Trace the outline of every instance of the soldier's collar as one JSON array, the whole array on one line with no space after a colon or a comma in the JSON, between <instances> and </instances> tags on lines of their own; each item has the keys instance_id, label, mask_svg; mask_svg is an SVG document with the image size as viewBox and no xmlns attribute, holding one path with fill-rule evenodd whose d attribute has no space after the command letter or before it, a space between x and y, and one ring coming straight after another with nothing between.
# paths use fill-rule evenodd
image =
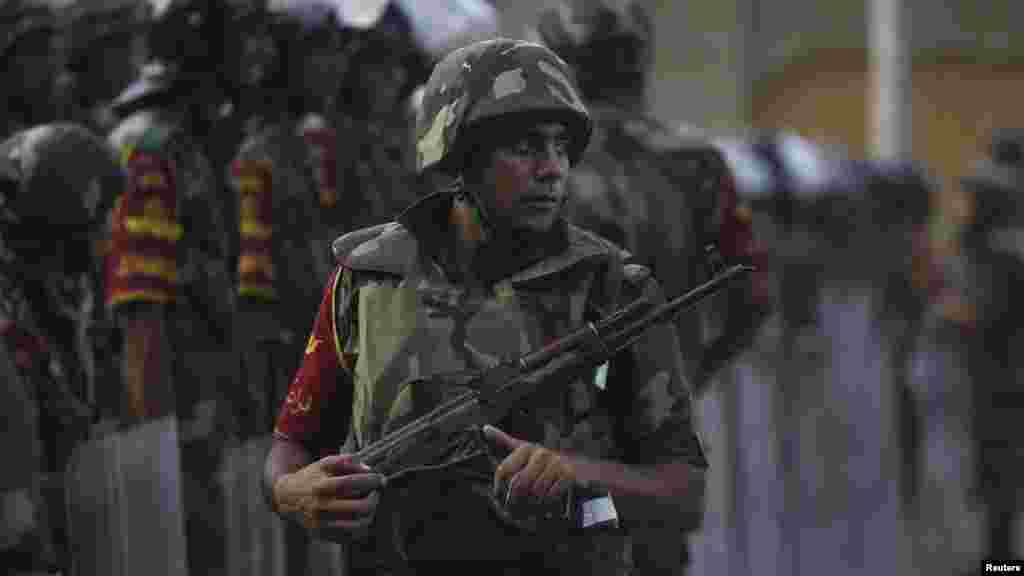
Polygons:
<instances>
[{"instance_id":1,"label":"soldier's collar","mask_svg":"<svg viewBox=\"0 0 1024 576\"><path fill-rule=\"evenodd\" d=\"M515 285L550 275L596 257L604 257L615 248L606 241L570 225L563 218L550 233L528 241L522 237L504 237L483 246L473 266L483 280L490 284L500 281L508 281ZM442 266L448 272L454 256L454 234L449 220L455 197L449 192L437 192L415 202L399 216L398 221L416 240L422 254ZM533 250L525 249L529 245Z\"/></svg>"}]
</instances>

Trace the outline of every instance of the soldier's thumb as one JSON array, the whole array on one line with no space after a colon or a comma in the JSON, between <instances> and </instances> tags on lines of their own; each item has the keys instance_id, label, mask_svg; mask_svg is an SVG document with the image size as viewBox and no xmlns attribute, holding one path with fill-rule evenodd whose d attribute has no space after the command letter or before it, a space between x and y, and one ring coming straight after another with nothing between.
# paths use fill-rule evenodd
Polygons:
<instances>
[{"instance_id":1,"label":"soldier's thumb","mask_svg":"<svg viewBox=\"0 0 1024 576\"><path fill-rule=\"evenodd\" d=\"M487 425L482 428L485 435L489 440L497 445L512 451L521 446L524 442L509 435L494 426Z\"/></svg>"}]
</instances>

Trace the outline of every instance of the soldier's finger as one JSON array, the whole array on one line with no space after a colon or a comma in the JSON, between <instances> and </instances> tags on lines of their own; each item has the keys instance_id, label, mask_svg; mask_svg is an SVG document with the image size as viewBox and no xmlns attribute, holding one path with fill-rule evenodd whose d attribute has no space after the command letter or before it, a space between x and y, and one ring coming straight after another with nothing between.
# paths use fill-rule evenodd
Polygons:
<instances>
[{"instance_id":1,"label":"soldier's finger","mask_svg":"<svg viewBox=\"0 0 1024 576\"><path fill-rule=\"evenodd\" d=\"M531 491L534 498L540 500L547 499L552 489L562 478L562 468L553 462L541 471L532 484Z\"/></svg>"},{"instance_id":2,"label":"soldier's finger","mask_svg":"<svg viewBox=\"0 0 1024 576\"><path fill-rule=\"evenodd\" d=\"M487 438L499 446L504 448L509 451L513 451L527 443L521 440L515 438L507 434L501 430L491 425L487 425L482 428L484 433Z\"/></svg>"},{"instance_id":3,"label":"soldier's finger","mask_svg":"<svg viewBox=\"0 0 1024 576\"><path fill-rule=\"evenodd\" d=\"M332 475L343 475L370 472L371 468L357 461L354 454L338 454L325 457L319 460L318 464L325 473Z\"/></svg>"},{"instance_id":4,"label":"soldier's finger","mask_svg":"<svg viewBox=\"0 0 1024 576\"><path fill-rule=\"evenodd\" d=\"M360 498L382 488L386 485L386 479L383 475L372 473L360 473L343 476L336 476L323 479L318 482L314 490L317 495L330 498Z\"/></svg>"},{"instance_id":5,"label":"soldier's finger","mask_svg":"<svg viewBox=\"0 0 1024 576\"><path fill-rule=\"evenodd\" d=\"M521 470L528 462L534 450L531 445L523 445L516 449L503 460L498 466L495 471L494 478L494 492L495 496L500 496L506 490L511 478Z\"/></svg>"}]
</instances>

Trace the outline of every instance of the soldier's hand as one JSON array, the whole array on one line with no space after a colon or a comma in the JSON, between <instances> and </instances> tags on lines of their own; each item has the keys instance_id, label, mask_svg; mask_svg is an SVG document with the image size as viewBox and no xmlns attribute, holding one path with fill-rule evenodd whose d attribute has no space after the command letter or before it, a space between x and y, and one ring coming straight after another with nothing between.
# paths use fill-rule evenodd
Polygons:
<instances>
[{"instance_id":1,"label":"soldier's hand","mask_svg":"<svg viewBox=\"0 0 1024 576\"><path fill-rule=\"evenodd\" d=\"M343 541L348 538L363 536L372 524L379 499L379 491L386 483L385 476L373 472L370 468L353 460L352 456L343 454L325 457L293 473L282 476L274 486L274 499L282 513L292 518L314 534L317 538L334 541Z\"/></svg>"},{"instance_id":2,"label":"soldier's hand","mask_svg":"<svg viewBox=\"0 0 1024 576\"><path fill-rule=\"evenodd\" d=\"M495 470L493 490L496 498L508 507L520 503L553 501L562 496L577 480L576 467L573 459L563 453L515 438L492 426L484 426L484 432L487 438L496 445L510 452Z\"/></svg>"}]
</instances>

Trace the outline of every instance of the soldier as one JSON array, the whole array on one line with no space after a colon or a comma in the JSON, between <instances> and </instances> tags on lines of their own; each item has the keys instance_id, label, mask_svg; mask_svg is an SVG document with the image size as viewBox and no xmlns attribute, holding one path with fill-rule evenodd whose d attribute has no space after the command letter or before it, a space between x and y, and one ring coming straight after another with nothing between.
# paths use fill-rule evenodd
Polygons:
<instances>
[{"instance_id":1,"label":"soldier","mask_svg":"<svg viewBox=\"0 0 1024 576\"><path fill-rule=\"evenodd\" d=\"M102 247L106 221L115 196L123 190L123 176L107 143L78 125L47 124L18 132L0 144L0 188L2 192L2 314L4 391L8 394L5 438L15 443L4 451L11 458L10 477L14 490L4 489L4 545L9 545L6 532L34 527L13 551L4 550L0 563L12 570L54 568L69 572L72 566L66 525L65 474L77 445L87 439L94 414L96 364L91 329L95 317L92 310L103 282ZM7 514L11 505L24 516Z\"/></svg>"},{"instance_id":2,"label":"soldier","mask_svg":"<svg viewBox=\"0 0 1024 576\"><path fill-rule=\"evenodd\" d=\"M1019 390L1024 372L1019 358L1024 310L1018 305L1024 259L1021 254L1021 217L1024 213L1024 130L1000 130L993 137L988 157L963 184L973 200L973 218L964 232L963 242L969 282L959 322L969 328L972 336L966 344L967 374L971 387L973 414L971 425L976 466L975 492L985 509L984 559L996 561L1018 557L1017 523L1022 509L1020 487L1024 472L1023 452L1017 433L1024 394Z\"/></svg>"},{"instance_id":3,"label":"soldier","mask_svg":"<svg viewBox=\"0 0 1024 576\"><path fill-rule=\"evenodd\" d=\"M412 33L410 18L399 2L389 1L371 26L357 32L347 54L347 67L341 83L341 91L335 105L337 113L336 125L340 133L345 135L344 146L338 148L338 185L345 198L335 209L345 211L337 217L343 219L333 230L343 232L391 220L416 197L413 172L403 163L407 132L401 108L415 88L423 83L429 74L431 62L430 57L418 43Z\"/></svg>"},{"instance_id":4,"label":"soldier","mask_svg":"<svg viewBox=\"0 0 1024 576\"><path fill-rule=\"evenodd\" d=\"M712 275L718 266L749 258L749 225L737 218L734 181L722 152L702 136L677 132L656 121L646 111L646 87L652 60L652 26L646 10L637 2L586 1L560 3L559 8L543 12L531 33L572 65L594 119L594 142L569 178L572 222L620 243L653 271L671 297ZM680 315L677 325L688 380L698 395L707 389L714 375L751 342L764 308L753 303L750 284L738 283L725 291L708 310ZM635 530L637 572L683 569L687 562L686 533L696 530L702 521L702 499L695 498L686 510L636 510L634 522L625 508L622 515ZM716 337L705 342L701 323ZM669 517L656 520L644 517L664 513ZM668 532L654 527L674 525Z\"/></svg>"},{"instance_id":5,"label":"soldier","mask_svg":"<svg viewBox=\"0 0 1024 576\"><path fill-rule=\"evenodd\" d=\"M350 543L351 573L420 573L471 566L479 573L562 573L623 574L627 570L624 538L616 523L615 502L623 495L645 496L670 502L700 488L705 460L691 425L689 395L682 376L673 326L660 325L614 362L605 381L587 377L496 424L506 431L488 427L489 442L509 454L495 469L478 443L446 474L413 480L407 490L388 491L382 478L346 455L376 440L415 406L428 408L454 391L401 388L409 378L491 366L498 358L518 356L643 294L660 300L660 289L646 268L627 264L627 255L607 241L568 224L564 217L566 173L587 146L592 124L565 62L540 44L498 38L453 51L437 66L427 85L417 128L418 170L441 170L460 180L460 188L427 196L404 211L399 221L345 235L334 244L341 264L328 284L303 362L281 411L267 465L267 483L276 511L320 536ZM512 504L560 497L573 483L588 509L602 508L600 519L554 538L505 522L508 511L491 494Z\"/></svg>"},{"instance_id":6,"label":"soldier","mask_svg":"<svg viewBox=\"0 0 1024 576\"><path fill-rule=\"evenodd\" d=\"M702 135L673 131L649 116L646 110L646 87L652 60L653 30L648 14L639 2L611 2L604 0L560 3L559 9L544 11L530 33L572 64L595 120L595 142L570 178L574 222L622 244L660 277L668 295L677 295L724 264L751 258L748 245L749 225L738 215L734 179L720 149ZM750 286L739 284L730 289L727 305L714 307L721 318L715 320L721 336L702 353L699 319L691 315L680 316L678 326L688 374L696 389L703 391L712 376L748 342L763 310L751 304Z\"/></svg>"},{"instance_id":7,"label":"soldier","mask_svg":"<svg viewBox=\"0 0 1024 576\"><path fill-rule=\"evenodd\" d=\"M0 121L0 187L3 196L2 253L2 287L0 291L2 334L0 371L5 382L5 451L12 465L0 486L0 564L14 571L68 566L64 520L63 473L70 454L87 433L93 417L93 382L84 331L89 327L82 310L87 304L94 262L89 251L74 250L90 243L67 244L71 230L81 231L106 208L99 191L111 194L114 185L104 172L102 146L80 128L39 124L56 120L59 110L55 80L62 70L58 15L53 3L40 1L11 1L0 6L0 71L5 79L0 95L4 106ZM73 150L80 150L82 161L74 157ZM95 172L85 169L94 161ZM85 203L92 196L95 206Z\"/></svg>"},{"instance_id":8,"label":"soldier","mask_svg":"<svg viewBox=\"0 0 1024 576\"><path fill-rule=\"evenodd\" d=\"M254 574L273 570L277 555L287 557L288 573L305 574L308 566L305 532L293 524L283 524L263 503L260 467L269 446L276 408L284 401L291 375L297 370L305 342L302 337L315 316L318 291L331 272L326 259L329 249L320 234L317 189L309 169L308 151L300 133L300 120L306 113L318 111L307 91L310 67L302 63L312 53L305 49L316 43L326 52L315 61L330 61L337 48L331 37L338 34L338 25L327 4L289 2L285 5L274 4L244 20L247 49L243 54L246 88L240 101L243 114L249 118L246 138L231 165L230 181L239 205L235 340L241 374L236 408L243 444L230 458L238 480L231 538L241 538L231 551L237 558L231 574ZM279 533L283 525L289 546L282 550ZM328 83L339 74L320 69Z\"/></svg>"},{"instance_id":9,"label":"soldier","mask_svg":"<svg viewBox=\"0 0 1024 576\"><path fill-rule=\"evenodd\" d=\"M843 559L832 571L847 574L903 572L908 542L902 540L899 478L905 453L901 449L901 408L926 296L914 287L914 257L918 234L927 217L931 187L919 167L902 163L857 163L824 159L817 148L785 135L769 133L754 140L755 155L765 164L769 185L759 190L740 189L740 200L750 202L756 229L768 248L771 295L776 312L768 319L753 348L739 363L737 385L761 393L759 402L747 402L740 438L743 480L735 498L743 519L741 546L727 550L728 573L810 574L823 563ZM759 442L771 434L776 445Z\"/></svg>"},{"instance_id":10,"label":"soldier","mask_svg":"<svg viewBox=\"0 0 1024 576\"><path fill-rule=\"evenodd\" d=\"M3 113L0 117L0 137L6 137L21 129L52 121L58 116L56 81L63 68L58 37L59 25L54 3L46 0L11 0L0 5L0 71L4 80L4 86L0 90L0 100L3 104Z\"/></svg>"},{"instance_id":11,"label":"soldier","mask_svg":"<svg viewBox=\"0 0 1024 576\"><path fill-rule=\"evenodd\" d=\"M145 57L145 25L148 20L149 5L143 0L78 0L69 4L65 11L67 39L64 45L68 55L68 76L63 87L70 95L70 118L100 133L107 134L114 126L115 120L109 106L112 100L123 91L136 76L141 68Z\"/></svg>"},{"instance_id":12,"label":"soldier","mask_svg":"<svg viewBox=\"0 0 1024 576\"><path fill-rule=\"evenodd\" d=\"M228 206L218 175L226 165L215 156L225 143L220 141L223 103L238 98L238 38L230 27L233 7L222 1L173 0L155 3L147 38L149 61L136 81L114 101L113 110L121 120L108 138L119 154L129 182L115 209L105 300L122 333L127 405L126 423L140 426L126 433L123 450L148 450L146 454L131 452L132 459L157 458L161 469L134 467L122 459L123 474L160 474L125 486L128 493L122 496L132 537L125 536L123 569L132 574L166 560L169 571L179 566L186 553L178 539L183 529L187 537L187 563L191 573L220 573L224 571L224 505L218 474L225 435L225 400L236 387L232 350L232 286L228 269ZM179 508L166 498L180 490L185 503ZM140 516L161 514L164 521L156 525ZM158 541L167 542L158 551L151 548ZM153 504L171 507L152 512ZM146 492L159 489L161 496Z\"/></svg>"}]
</instances>

